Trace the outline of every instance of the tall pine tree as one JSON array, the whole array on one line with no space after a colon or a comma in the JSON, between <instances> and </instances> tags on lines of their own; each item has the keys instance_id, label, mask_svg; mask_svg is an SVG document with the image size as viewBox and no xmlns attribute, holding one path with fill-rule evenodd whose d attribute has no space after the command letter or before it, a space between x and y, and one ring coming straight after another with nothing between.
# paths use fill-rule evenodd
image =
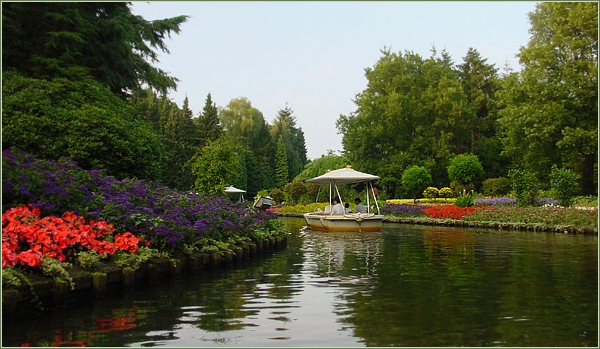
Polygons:
<instances>
[{"instance_id":1,"label":"tall pine tree","mask_svg":"<svg viewBox=\"0 0 600 349\"><path fill-rule=\"evenodd\" d=\"M202 111L199 115L194 121L199 134L199 141L200 145L204 145L208 143L208 141L213 141L217 139L221 136L222 131L221 126L218 115L218 110L215 103L212 100L211 95L209 92L206 98L204 107Z\"/></svg>"},{"instance_id":2,"label":"tall pine tree","mask_svg":"<svg viewBox=\"0 0 600 349\"><path fill-rule=\"evenodd\" d=\"M288 182L288 163L287 154L282 136L280 135L277 142L277 150L275 156L275 187L282 189Z\"/></svg>"}]
</instances>

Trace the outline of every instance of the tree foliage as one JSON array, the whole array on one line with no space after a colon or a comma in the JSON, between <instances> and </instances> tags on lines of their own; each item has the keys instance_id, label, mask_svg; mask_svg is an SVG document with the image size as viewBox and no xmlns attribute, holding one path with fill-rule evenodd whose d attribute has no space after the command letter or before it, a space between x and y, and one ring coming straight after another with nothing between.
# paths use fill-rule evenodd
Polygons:
<instances>
[{"instance_id":1,"label":"tree foliage","mask_svg":"<svg viewBox=\"0 0 600 349\"><path fill-rule=\"evenodd\" d=\"M283 142L287 158L287 164L288 174L286 182L292 181L302 170L308 161L304 135L302 129L296 126L296 119L291 108L287 106L283 109L280 109L271 127L271 136L273 140L277 140L281 137Z\"/></svg>"},{"instance_id":2,"label":"tree foliage","mask_svg":"<svg viewBox=\"0 0 600 349\"><path fill-rule=\"evenodd\" d=\"M416 193L422 192L431 184L432 180L431 174L427 170L424 166L411 166L403 172L401 180L402 186L412 192L412 197L416 199Z\"/></svg>"},{"instance_id":3,"label":"tree foliage","mask_svg":"<svg viewBox=\"0 0 600 349\"><path fill-rule=\"evenodd\" d=\"M283 140L283 137L280 135L278 139L277 146L277 150L275 154L275 187L282 189L288 182L288 163L287 154Z\"/></svg>"},{"instance_id":4,"label":"tree foliage","mask_svg":"<svg viewBox=\"0 0 600 349\"><path fill-rule=\"evenodd\" d=\"M250 101L244 97L232 99L225 108L219 108L219 118L224 134L222 135L234 143L238 144L251 151L252 160L246 162L254 167L246 170L255 177L252 183L258 190L268 188L273 188L274 184L274 155L276 151L276 144L272 139L269 130L269 126L265 120L261 111L253 107Z\"/></svg>"},{"instance_id":5,"label":"tree foliage","mask_svg":"<svg viewBox=\"0 0 600 349\"><path fill-rule=\"evenodd\" d=\"M522 47L518 55L523 68L521 72L508 75L503 83L504 87L500 94L504 108L500 112L499 122L502 128L504 151L516 165L536 175L539 180L547 179L553 165L565 166L581 176L580 189L589 195L597 190L595 183L597 163L598 109L598 2L544 2L538 4L535 11L529 14L531 38L526 47Z\"/></svg>"},{"instance_id":6,"label":"tree foliage","mask_svg":"<svg viewBox=\"0 0 600 349\"><path fill-rule=\"evenodd\" d=\"M209 141L218 139L221 135L222 131L221 126L218 115L218 109L212 99L210 92L206 98L204 107L202 111L199 115L194 121L198 130L199 138L199 143L203 145Z\"/></svg>"},{"instance_id":7,"label":"tree foliage","mask_svg":"<svg viewBox=\"0 0 600 349\"><path fill-rule=\"evenodd\" d=\"M410 166L417 164L426 167L432 172L434 183L441 184L448 182L445 169L451 156L468 150L474 119L467 112L466 100L456 72L448 55L444 51L440 56L434 51L431 57L424 59L420 55L410 52L396 54L383 49L382 56L373 68L367 68L365 74L368 81L367 88L356 96L357 110L348 116L341 115L337 122L346 154L351 162L358 168L366 168L390 182L400 182L399 175Z\"/></svg>"},{"instance_id":8,"label":"tree foliage","mask_svg":"<svg viewBox=\"0 0 600 349\"><path fill-rule=\"evenodd\" d=\"M325 155L321 157L314 160L307 164L302 172L295 177L294 182L306 181L307 180L324 174L328 171L343 168L350 164L346 156L332 155Z\"/></svg>"},{"instance_id":9,"label":"tree foliage","mask_svg":"<svg viewBox=\"0 0 600 349\"><path fill-rule=\"evenodd\" d=\"M191 170L195 177L194 188L204 193L215 194L223 194L223 191L226 187L238 182L244 166L241 158L236 151L237 146L229 140L221 138L215 141L209 141L208 144L194 155L191 160Z\"/></svg>"},{"instance_id":10,"label":"tree foliage","mask_svg":"<svg viewBox=\"0 0 600 349\"><path fill-rule=\"evenodd\" d=\"M2 148L16 147L41 159L55 160L63 156L72 157L84 169L107 169L109 174L119 178L136 178L160 181L162 177L161 162L165 155L164 148L159 136L155 133L149 123L136 117L134 110L100 83L93 80L73 81L62 78L56 78L49 81L25 77L15 72L4 72L2 79Z\"/></svg>"},{"instance_id":11,"label":"tree foliage","mask_svg":"<svg viewBox=\"0 0 600 349\"><path fill-rule=\"evenodd\" d=\"M472 154L461 154L454 157L450 162L450 164L447 169L449 179L462 185L475 184L483 178L484 172L477 156Z\"/></svg>"},{"instance_id":12,"label":"tree foliage","mask_svg":"<svg viewBox=\"0 0 600 349\"><path fill-rule=\"evenodd\" d=\"M146 85L164 94L170 89L175 89L178 80L151 64L158 62L158 50L169 53L164 41L172 33L179 33L181 24L187 20L188 16L179 16L162 20L146 21L141 16L133 15L130 9L131 4L124 2L2 2L2 28L3 70L14 69L29 77L46 78L62 77L73 80L79 80L86 77L93 78L108 87L115 94L126 96L132 91Z\"/></svg>"}]
</instances>

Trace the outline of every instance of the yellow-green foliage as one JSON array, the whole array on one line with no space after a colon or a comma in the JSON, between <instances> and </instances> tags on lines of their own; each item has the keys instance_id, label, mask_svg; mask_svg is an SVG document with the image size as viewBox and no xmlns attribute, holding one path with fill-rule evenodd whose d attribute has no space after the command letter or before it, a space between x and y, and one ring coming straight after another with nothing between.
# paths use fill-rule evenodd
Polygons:
<instances>
[{"instance_id":1,"label":"yellow-green foliage","mask_svg":"<svg viewBox=\"0 0 600 349\"><path fill-rule=\"evenodd\" d=\"M285 206L277 210L277 212L290 213L305 213L317 211L319 209L324 210L324 208L329 204L327 203L309 203L311 204L302 205L304 204L299 204L292 206Z\"/></svg>"},{"instance_id":2,"label":"yellow-green foliage","mask_svg":"<svg viewBox=\"0 0 600 349\"><path fill-rule=\"evenodd\" d=\"M415 200L411 199L389 199L391 200L386 200L382 203L389 204L413 204ZM430 199L418 199L420 203L440 203L440 200ZM456 199L454 198L450 198L446 200L444 200L444 203L452 203L456 201Z\"/></svg>"}]
</instances>

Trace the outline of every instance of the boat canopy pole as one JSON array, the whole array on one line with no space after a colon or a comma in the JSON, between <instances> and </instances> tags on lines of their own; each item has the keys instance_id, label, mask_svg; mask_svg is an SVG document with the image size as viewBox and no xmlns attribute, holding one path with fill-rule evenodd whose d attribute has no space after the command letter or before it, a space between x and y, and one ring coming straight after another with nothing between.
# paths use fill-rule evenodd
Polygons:
<instances>
[{"instance_id":1,"label":"boat canopy pole","mask_svg":"<svg viewBox=\"0 0 600 349\"><path fill-rule=\"evenodd\" d=\"M366 190L366 199L367 209L367 213L370 213L370 209L369 196L369 187L370 181L367 181Z\"/></svg>"},{"instance_id":2,"label":"boat canopy pole","mask_svg":"<svg viewBox=\"0 0 600 349\"><path fill-rule=\"evenodd\" d=\"M373 195L374 199L377 208L377 212L378 216L380 214L380 210L377 200L372 183L369 181L370 186L371 184L371 191ZM368 199L368 194L367 197Z\"/></svg>"},{"instance_id":3,"label":"boat canopy pole","mask_svg":"<svg viewBox=\"0 0 600 349\"><path fill-rule=\"evenodd\" d=\"M314 207L314 209L312 210L316 211L318 202L319 195L322 188L322 185L320 185L318 191Z\"/></svg>"},{"instance_id":4,"label":"boat canopy pole","mask_svg":"<svg viewBox=\"0 0 600 349\"><path fill-rule=\"evenodd\" d=\"M340 201L339 203L342 203L343 202L340 194L337 185L335 185L335 189L336 189L337 196Z\"/></svg>"}]
</instances>

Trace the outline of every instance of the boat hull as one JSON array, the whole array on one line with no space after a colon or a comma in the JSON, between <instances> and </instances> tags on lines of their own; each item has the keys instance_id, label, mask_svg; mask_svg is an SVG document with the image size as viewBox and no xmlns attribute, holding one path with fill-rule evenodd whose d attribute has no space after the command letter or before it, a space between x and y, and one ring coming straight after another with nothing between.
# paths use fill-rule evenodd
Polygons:
<instances>
[{"instance_id":1,"label":"boat hull","mask_svg":"<svg viewBox=\"0 0 600 349\"><path fill-rule=\"evenodd\" d=\"M332 231L377 232L381 230L382 226L383 215L367 214L357 214L331 215L320 212L312 212L303 215L309 229L324 231Z\"/></svg>"}]
</instances>

